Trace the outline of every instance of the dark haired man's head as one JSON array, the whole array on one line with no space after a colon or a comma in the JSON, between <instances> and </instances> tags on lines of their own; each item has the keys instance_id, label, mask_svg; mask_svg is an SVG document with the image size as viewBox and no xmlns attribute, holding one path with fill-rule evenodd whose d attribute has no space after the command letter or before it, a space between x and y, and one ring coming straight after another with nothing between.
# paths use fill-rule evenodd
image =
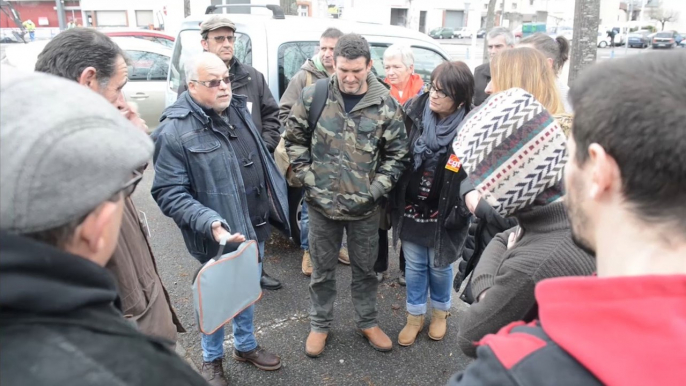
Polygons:
<instances>
[{"instance_id":1,"label":"dark haired man's head","mask_svg":"<svg viewBox=\"0 0 686 386\"><path fill-rule=\"evenodd\" d=\"M37 71L51 74L75 81L90 88L104 97L118 109L126 109L127 105L122 90L128 80L128 73L126 56L119 46L107 36L93 29L79 28L64 31L53 38L45 47L38 57L35 68Z\"/></svg>"},{"instance_id":2,"label":"dark haired man's head","mask_svg":"<svg viewBox=\"0 0 686 386\"><path fill-rule=\"evenodd\" d=\"M566 168L567 203L574 235L584 246L597 251L607 248L609 243L623 243L615 237L627 228L635 230L635 237L670 246L686 242L686 111L686 73L682 70L686 59L686 51L650 54L598 64L585 71L574 83L569 94L576 114L569 143L570 158ZM599 261L599 274L608 269Z\"/></svg>"},{"instance_id":3,"label":"dark haired man's head","mask_svg":"<svg viewBox=\"0 0 686 386\"><path fill-rule=\"evenodd\" d=\"M367 77L372 67L371 55L369 45L365 38L357 34L352 33L343 35L338 41L334 50L334 66L338 80L340 90L345 93L359 95L367 92Z\"/></svg>"},{"instance_id":4,"label":"dark haired man's head","mask_svg":"<svg viewBox=\"0 0 686 386\"><path fill-rule=\"evenodd\" d=\"M335 28L329 28L321 35L318 54L323 66L325 67L326 71L331 75L334 71L334 50L339 39L343 34L341 31Z\"/></svg>"}]
</instances>

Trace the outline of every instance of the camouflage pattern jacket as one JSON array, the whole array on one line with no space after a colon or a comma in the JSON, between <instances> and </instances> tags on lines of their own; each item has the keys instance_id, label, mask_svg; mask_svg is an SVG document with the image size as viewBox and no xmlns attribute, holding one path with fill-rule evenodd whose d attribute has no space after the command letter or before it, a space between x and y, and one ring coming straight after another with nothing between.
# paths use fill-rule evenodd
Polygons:
<instances>
[{"instance_id":1,"label":"camouflage pattern jacket","mask_svg":"<svg viewBox=\"0 0 686 386\"><path fill-rule=\"evenodd\" d=\"M346 113L337 77L333 76L329 84L329 99L315 128L310 128L307 119L314 92L314 85L305 88L293 107L283 135L292 170L302 183L306 193L305 198L310 208L333 220L359 220L373 215L378 208L379 200L391 190L409 163L409 147L402 109L396 100L391 96L388 88L371 73L367 77L368 91L350 113Z\"/></svg>"}]
</instances>

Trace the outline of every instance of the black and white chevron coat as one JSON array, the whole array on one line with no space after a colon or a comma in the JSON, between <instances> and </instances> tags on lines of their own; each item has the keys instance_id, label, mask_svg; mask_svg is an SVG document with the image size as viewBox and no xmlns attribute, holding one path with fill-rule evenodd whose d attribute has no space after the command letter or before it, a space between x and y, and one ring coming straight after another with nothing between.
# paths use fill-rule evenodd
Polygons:
<instances>
[{"instance_id":1,"label":"black and white chevron coat","mask_svg":"<svg viewBox=\"0 0 686 386\"><path fill-rule=\"evenodd\" d=\"M465 205L461 191L461 184L466 181L467 174L461 167L458 173L445 171L441 190L438 217L439 230L435 235L434 245L435 249L435 256L434 263L436 267L445 267L451 264L461 257L465 242L467 238L471 215ZM406 192L409 184L412 171L412 166L406 170L389 196L389 202L393 232L393 242L396 246L403 224ZM413 145L423 131L422 114L429 92L408 101L405 105L405 127L407 127L411 154L413 151ZM451 147L439 162L439 167L444 167L452 151Z\"/></svg>"}]
</instances>

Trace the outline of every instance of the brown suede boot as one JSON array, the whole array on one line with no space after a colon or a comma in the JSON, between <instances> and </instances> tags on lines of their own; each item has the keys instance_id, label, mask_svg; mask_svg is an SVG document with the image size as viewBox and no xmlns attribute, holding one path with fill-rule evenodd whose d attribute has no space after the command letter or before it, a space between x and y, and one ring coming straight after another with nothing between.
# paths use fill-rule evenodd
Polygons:
<instances>
[{"instance_id":1,"label":"brown suede boot","mask_svg":"<svg viewBox=\"0 0 686 386\"><path fill-rule=\"evenodd\" d=\"M362 336L367 339L372 347L378 351L387 352L392 350L392 342L390 338L377 326L359 331Z\"/></svg>"},{"instance_id":2,"label":"brown suede boot","mask_svg":"<svg viewBox=\"0 0 686 386\"><path fill-rule=\"evenodd\" d=\"M433 309L432 312L432 316L429 328L429 336L432 340L439 341L443 339L446 333L447 327L447 317L451 315L448 311L444 311Z\"/></svg>"},{"instance_id":3,"label":"brown suede boot","mask_svg":"<svg viewBox=\"0 0 686 386\"><path fill-rule=\"evenodd\" d=\"M405 326L399 334L398 339L398 344L405 347L410 346L415 342L416 338L423 328L424 322L424 315L414 315L407 313L407 322Z\"/></svg>"},{"instance_id":4,"label":"brown suede boot","mask_svg":"<svg viewBox=\"0 0 686 386\"><path fill-rule=\"evenodd\" d=\"M350 265L350 262L348 248L344 246L343 245L339 251L339 255L338 260L341 263L346 265Z\"/></svg>"},{"instance_id":5,"label":"brown suede boot","mask_svg":"<svg viewBox=\"0 0 686 386\"><path fill-rule=\"evenodd\" d=\"M305 251L303 255L302 264L302 271L305 276L311 276L313 270L310 253L309 251Z\"/></svg>"},{"instance_id":6,"label":"brown suede boot","mask_svg":"<svg viewBox=\"0 0 686 386\"><path fill-rule=\"evenodd\" d=\"M323 333L314 331L310 331L305 346L305 353L308 357L312 358L316 358L320 356L323 352L325 348L327 339L328 337L328 333Z\"/></svg>"}]
</instances>

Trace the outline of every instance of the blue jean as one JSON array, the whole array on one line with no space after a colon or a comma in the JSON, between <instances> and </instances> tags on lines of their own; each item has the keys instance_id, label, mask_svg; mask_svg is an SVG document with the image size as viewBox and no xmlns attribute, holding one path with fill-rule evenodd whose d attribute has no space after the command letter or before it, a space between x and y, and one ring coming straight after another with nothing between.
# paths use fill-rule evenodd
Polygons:
<instances>
[{"instance_id":1,"label":"blue jean","mask_svg":"<svg viewBox=\"0 0 686 386\"><path fill-rule=\"evenodd\" d=\"M254 313L254 304L239 314L233 319L232 323L234 339L234 346L237 351L244 352L252 351L257 347L257 343L254 333L254 325L253 321ZM224 353L223 343L224 339L224 327L222 327L214 333L210 335L201 334L201 342L203 353L203 361L210 362L223 357ZM257 243L259 247L260 261L264 254L264 242ZM260 263L260 273L262 268L262 263Z\"/></svg>"},{"instance_id":2,"label":"blue jean","mask_svg":"<svg viewBox=\"0 0 686 386\"><path fill-rule=\"evenodd\" d=\"M451 306L453 271L451 265L443 268L434 267L435 249L426 247L405 241L402 241L402 248L406 261L406 274L407 312L413 315L424 315L427 311L427 294L430 293L431 302L433 308L444 311L449 311Z\"/></svg>"},{"instance_id":3,"label":"blue jean","mask_svg":"<svg viewBox=\"0 0 686 386\"><path fill-rule=\"evenodd\" d=\"M309 249L309 241L308 237L309 231L309 219L308 208L307 204L303 200L301 213L301 218L300 223L301 231L300 235L301 241L301 248L306 251L310 250Z\"/></svg>"},{"instance_id":4,"label":"blue jean","mask_svg":"<svg viewBox=\"0 0 686 386\"><path fill-rule=\"evenodd\" d=\"M35 41L35 33L34 31L30 31L29 33L30 39L32 42Z\"/></svg>"}]
</instances>

